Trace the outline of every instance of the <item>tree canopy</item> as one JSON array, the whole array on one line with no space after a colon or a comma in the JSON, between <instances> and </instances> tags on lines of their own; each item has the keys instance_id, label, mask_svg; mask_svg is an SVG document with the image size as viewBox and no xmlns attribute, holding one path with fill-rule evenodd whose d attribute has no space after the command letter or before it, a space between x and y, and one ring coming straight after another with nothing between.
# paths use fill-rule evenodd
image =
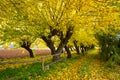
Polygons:
<instances>
[{"instance_id":1,"label":"tree canopy","mask_svg":"<svg viewBox=\"0 0 120 80\"><path fill-rule=\"evenodd\" d=\"M74 40L78 41L78 46L81 42L82 43L87 46L88 45L97 44L97 40L95 38L94 34L98 33L100 35L107 34L116 35L120 28L120 1L114 0L116 1L106 0L58 0L0 0L0 33L1 41L8 40L15 39L16 41L21 39L21 36L26 37L24 36L35 39L39 38L43 39L46 43L46 44L51 50L52 54L59 54L61 53L63 48L68 44L68 41L74 41Z\"/></svg>"}]
</instances>

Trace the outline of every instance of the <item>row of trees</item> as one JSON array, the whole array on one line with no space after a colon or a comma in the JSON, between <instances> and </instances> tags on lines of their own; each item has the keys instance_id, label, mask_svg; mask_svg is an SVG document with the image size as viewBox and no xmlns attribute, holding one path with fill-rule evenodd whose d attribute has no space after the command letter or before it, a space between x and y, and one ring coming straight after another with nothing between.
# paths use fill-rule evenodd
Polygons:
<instances>
[{"instance_id":1,"label":"row of trees","mask_svg":"<svg viewBox=\"0 0 120 80\"><path fill-rule=\"evenodd\" d=\"M8 41L12 40L19 42L21 46L30 52L31 57L33 57L32 52L30 48L30 46L37 38L41 38L51 50L51 54L53 55L57 54L57 56L53 56L53 60L57 60L60 58L60 54L61 54L64 47L67 49L68 45L74 45L76 48L78 55L80 51L78 47L81 45L82 48L83 44L86 47L93 45L97 45L97 43L101 40L97 38L95 38L94 35L97 31L98 37L101 35L101 31L107 33L107 29L112 28L116 31L111 30L111 34L116 34L116 32L119 28L119 12L119 6L120 2L119 1L103 0L87 0L89 1L81 0L1 0L0 3L0 27L1 31L0 32L2 35L0 36L3 41ZM68 54L68 57L70 57L70 54Z\"/></svg>"},{"instance_id":2,"label":"row of trees","mask_svg":"<svg viewBox=\"0 0 120 80\"><path fill-rule=\"evenodd\" d=\"M107 33L103 32L99 32L96 34L96 38L98 39L100 47L101 47L100 54L101 58L105 61L108 61L110 65L119 64L120 66L120 49L119 51L120 47L119 46L120 42L119 41L120 37L118 37L115 35L119 33L118 32L116 33L110 33L115 29L106 29L107 31Z\"/></svg>"}]
</instances>

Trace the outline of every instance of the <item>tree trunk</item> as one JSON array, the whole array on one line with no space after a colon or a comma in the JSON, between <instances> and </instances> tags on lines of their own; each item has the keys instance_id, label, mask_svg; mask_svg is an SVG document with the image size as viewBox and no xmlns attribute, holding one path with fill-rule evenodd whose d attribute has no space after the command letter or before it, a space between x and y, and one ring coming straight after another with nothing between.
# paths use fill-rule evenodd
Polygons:
<instances>
[{"instance_id":1,"label":"tree trunk","mask_svg":"<svg viewBox=\"0 0 120 80\"><path fill-rule=\"evenodd\" d=\"M29 52L31 58L34 58L34 55L32 49L28 48L24 48Z\"/></svg>"},{"instance_id":2,"label":"tree trunk","mask_svg":"<svg viewBox=\"0 0 120 80\"><path fill-rule=\"evenodd\" d=\"M57 35L57 33L60 31L57 31L53 29L53 31L51 28L50 32L51 30L51 35L46 36L42 36L42 39L46 42L47 46L51 49L51 53L53 56L53 61L59 60L60 58L60 54L61 54L64 47L65 46L72 35L73 34L72 30L73 32L73 27L69 27L66 33L65 37L63 37L63 32L60 32L61 35ZM52 36L54 36L55 35L59 36L61 41L57 49L57 51L54 46L54 42L51 40Z\"/></svg>"},{"instance_id":3,"label":"tree trunk","mask_svg":"<svg viewBox=\"0 0 120 80\"><path fill-rule=\"evenodd\" d=\"M84 52L85 52L85 48L83 44L81 43L80 47L81 45L81 52L84 56L85 55Z\"/></svg>"},{"instance_id":4,"label":"tree trunk","mask_svg":"<svg viewBox=\"0 0 120 80\"><path fill-rule=\"evenodd\" d=\"M72 58L71 53L68 46L65 45L65 49L67 52L67 58L71 58L71 56Z\"/></svg>"},{"instance_id":5,"label":"tree trunk","mask_svg":"<svg viewBox=\"0 0 120 80\"><path fill-rule=\"evenodd\" d=\"M51 40L51 36L49 39L44 36L42 36L42 38L50 49L51 50L51 54L54 55L55 53L55 49L53 41Z\"/></svg>"},{"instance_id":6,"label":"tree trunk","mask_svg":"<svg viewBox=\"0 0 120 80\"><path fill-rule=\"evenodd\" d=\"M31 43L26 41L23 39L21 43L20 42L21 47L26 49L29 53L29 56L32 58L34 58L34 55L32 49L30 49L30 47Z\"/></svg>"},{"instance_id":7,"label":"tree trunk","mask_svg":"<svg viewBox=\"0 0 120 80\"><path fill-rule=\"evenodd\" d=\"M77 41L76 40L73 42L76 49L77 54L79 55L80 54L79 47L78 45L77 47Z\"/></svg>"},{"instance_id":8,"label":"tree trunk","mask_svg":"<svg viewBox=\"0 0 120 80\"><path fill-rule=\"evenodd\" d=\"M53 41L52 42L51 37L46 38L45 36L42 36L42 38L50 49L51 51L51 55L53 55L53 61L59 60L60 58L60 53L58 49L58 51L56 50L55 49ZM62 53L62 50L61 51ZM58 54L58 55L57 56L57 54Z\"/></svg>"},{"instance_id":9,"label":"tree trunk","mask_svg":"<svg viewBox=\"0 0 120 80\"><path fill-rule=\"evenodd\" d=\"M60 59L60 53L57 53L53 55L53 61L61 60Z\"/></svg>"},{"instance_id":10,"label":"tree trunk","mask_svg":"<svg viewBox=\"0 0 120 80\"><path fill-rule=\"evenodd\" d=\"M84 56L84 48L85 47L81 46L81 51Z\"/></svg>"},{"instance_id":11,"label":"tree trunk","mask_svg":"<svg viewBox=\"0 0 120 80\"><path fill-rule=\"evenodd\" d=\"M63 37L63 33L61 33L60 39L61 41L55 53L56 54L58 55L54 57L53 55L53 61L58 60L60 59L60 55L58 54L61 54L62 51L65 46L68 42L68 41L71 37L73 33L73 31L72 33L73 27L69 27L64 38Z\"/></svg>"},{"instance_id":12,"label":"tree trunk","mask_svg":"<svg viewBox=\"0 0 120 80\"><path fill-rule=\"evenodd\" d=\"M61 40L61 44L60 42L59 46L55 52L55 56L53 56L53 61L59 60L60 58L60 56L62 52L65 45Z\"/></svg>"}]
</instances>

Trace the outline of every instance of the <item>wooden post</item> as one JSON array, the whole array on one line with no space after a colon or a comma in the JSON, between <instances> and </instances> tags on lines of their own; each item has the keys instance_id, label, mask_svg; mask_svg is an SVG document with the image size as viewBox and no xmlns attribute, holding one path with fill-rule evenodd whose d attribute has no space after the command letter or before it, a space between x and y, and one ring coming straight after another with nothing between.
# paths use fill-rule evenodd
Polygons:
<instances>
[{"instance_id":1,"label":"wooden post","mask_svg":"<svg viewBox=\"0 0 120 80\"><path fill-rule=\"evenodd\" d=\"M42 69L45 70L45 63L44 65L45 61L44 63L44 57L42 57Z\"/></svg>"}]
</instances>

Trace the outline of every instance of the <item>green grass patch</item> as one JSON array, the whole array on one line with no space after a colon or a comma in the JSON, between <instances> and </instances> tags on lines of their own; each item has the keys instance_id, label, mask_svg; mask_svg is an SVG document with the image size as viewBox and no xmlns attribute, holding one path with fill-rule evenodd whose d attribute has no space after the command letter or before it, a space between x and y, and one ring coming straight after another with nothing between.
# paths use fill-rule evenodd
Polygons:
<instances>
[{"instance_id":1,"label":"green grass patch","mask_svg":"<svg viewBox=\"0 0 120 80\"><path fill-rule=\"evenodd\" d=\"M28 76L33 76L34 77L36 75L41 75L43 71L42 71L41 67L41 63L37 62L37 63L30 64L21 66L22 67L16 68L6 68L5 70L1 70L0 73L0 80L3 80L11 78L18 79L22 80L27 79L30 77Z\"/></svg>"},{"instance_id":2,"label":"green grass patch","mask_svg":"<svg viewBox=\"0 0 120 80\"><path fill-rule=\"evenodd\" d=\"M57 74L57 71L62 70L62 69L67 67L68 66L72 65L72 63L76 61L77 60L79 60L77 59L81 57L79 56L75 56L77 57L74 57L68 60L69 59L66 59L62 58L62 60L58 62L57 62L54 64L50 65L50 66L49 70L45 71L42 70L42 63L41 62L37 62L30 64L23 65L17 68L18 67L11 68L13 67L9 67L5 69L0 71L0 80L10 79L19 80L23 80L34 79L38 77L38 75L40 80L40 78L43 79L48 76L49 76L50 73ZM50 61L49 61L45 63L47 63L48 64L52 62ZM14 64L13 65L14 67Z\"/></svg>"}]
</instances>

